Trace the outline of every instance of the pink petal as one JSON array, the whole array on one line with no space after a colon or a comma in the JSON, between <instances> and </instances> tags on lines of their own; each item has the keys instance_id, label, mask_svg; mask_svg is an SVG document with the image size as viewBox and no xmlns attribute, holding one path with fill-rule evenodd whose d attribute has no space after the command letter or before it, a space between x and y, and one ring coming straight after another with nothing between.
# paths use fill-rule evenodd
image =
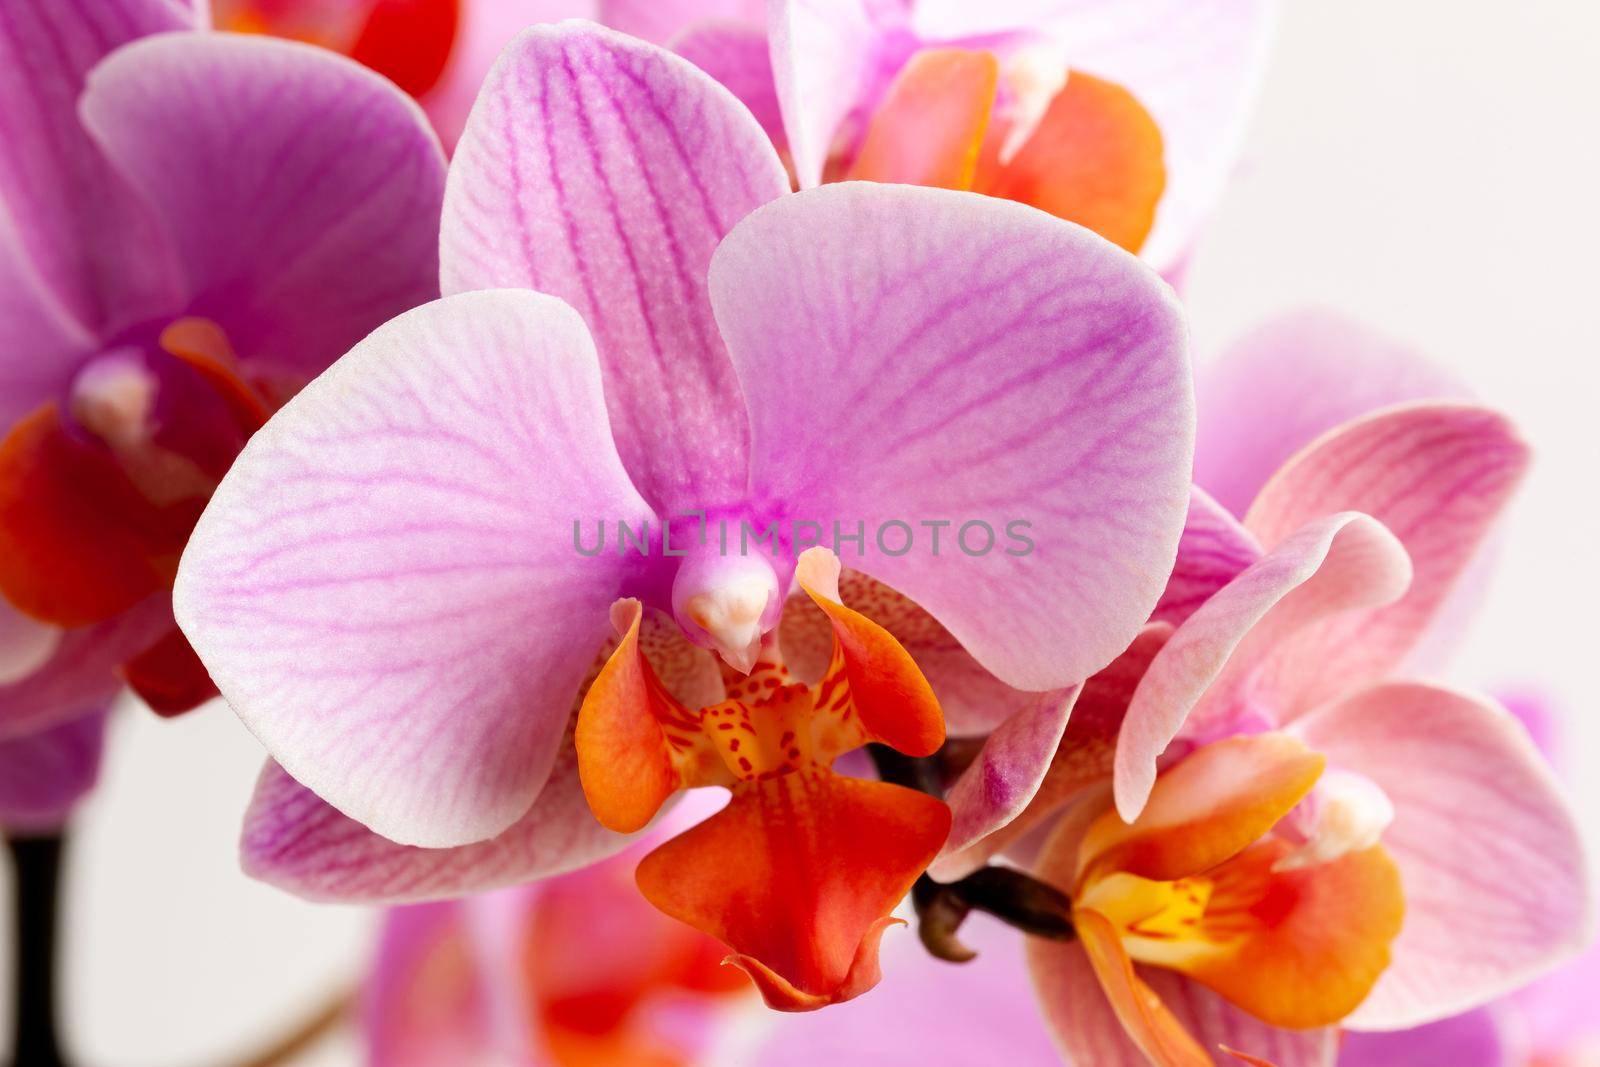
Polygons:
<instances>
[{"instance_id":1,"label":"pink petal","mask_svg":"<svg viewBox=\"0 0 1600 1067\"><path fill-rule=\"evenodd\" d=\"M1424 635L1518 485L1529 464L1529 449L1506 418L1488 409L1444 402L1422 403L1382 411L1343 426L1298 454L1263 488L1244 523L1268 547L1316 516L1347 509L1367 513L1385 524L1404 545L1415 571L1407 595L1391 605L1327 619L1275 652L1271 685L1285 701L1283 709L1289 715L1311 708L1361 682L1376 679L1398 666Z\"/></svg>"},{"instance_id":2,"label":"pink petal","mask_svg":"<svg viewBox=\"0 0 1600 1067\"><path fill-rule=\"evenodd\" d=\"M599 21L614 29L659 45L667 45L681 33L697 24L713 20L726 23L762 25L765 17L765 0L599 0Z\"/></svg>"},{"instance_id":3,"label":"pink petal","mask_svg":"<svg viewBox=\"0 0 1600 1067\"><path fill-rule=\"evenodd\" d=\"M1262 556L1261 549L1254 536L1200 488L1193 490L1174 568L1151 620L1176 625L1184 620L1211 596Z\"/></svg>"},{"instance_id":4,"label":"pink petal","mask_svg":"<svg viewBox=\"0 0 1600 1067\"><path fill-rule=\"evenodd\" d=\"M1414 349L1335 312L1308 310L1283 315L1256 328L1196 372L1199 415L1195 479L1232 513L1243 515L1268 479L1301 449L1336 426L1393 404L1426 399L1463 398L1467 392L1454 376L1425 360Z\"/></svg>"},{"instance_id":5,"label":"pink petal","mask_svg":"<svg viewBox=\"0 0 1600 1067\"><path fill-rule=\"evenodd\" d=\"M1266 53L1274 5L1271 0L1026 0L986 4L965 0L918 0L914 26L925 36L943 37L980 35L1026 27L1049 34L1065 46L1072 68L1109 79L1128 88L1153 115L1161 129L1168 180L1153 229L1141 254L1164 271L1181 261L1211 211L1233 167Z\"/></svg>"},{"instance_id":6,"label":"pink petal","mask_svg":"<svg viewBox=\"0 0 1600 1067\"><path fill-rule=\"evenodd\" d=\"M242 864L248 875L308 899L360 903L393 903L439 899L523 883L581 867L621 850L631 839L603 829L590 814L578 780L575 755L569 745L559 756L544 790L528 813L498 836L475 844L445 849L425 849L393 843L340 813L270 762L264 770L246 816L241 845Z\"/></svg>"},{"instance_id":7,"label":"pink petal","mask_svg":"<svg viewBox=\"0 0 1600 1067\"><path fill-rule=\"evenodd\" d=\"M738 497L744 488L747 432L738 386L706 299L706 269L717 243L750 209L787 191L787 179L767 138L743 106L705 74L671 53L603 29L577 22L531 29L517 39L491 73L461 142L452 170L442 237L444 290L526 287L560 296L578 309L591 329L605 368L607 406L624 463L646 499L667 515Z\"/></svg>"},{"instance_id":8,"label":"pink petal","mask_svg":"<svg viewBox=\"0 0 1600 1067\"><path fill-rule=\"evenodd\" d=\"M448 152L454 149L484 81L499 56L521 31L535 24L571 18L595 18L597 5L595 0L470 0L462 5L456 39L441 81L420 99L423 107Z\"/></svg>"},{"instance_id":9,"label":"pink petal","mask_svg":"<svg viewBox=\"0 0 1600 1067\"><path fill-rule=\"evenodd\" d=\"M106 714L102 706L43 731L0 742L0 828L13 833L44 833L57 831L80 799L92 789L97 779L103 746Z\"/></svg>"},{"instance_id":10,"label":"pink petal","mask_svg":"<svg viewBox=\"0 0 1600 1067\"><path fill-rule=\"evenodd\" d=\"M720 22L699 23L672 40L673 49L729 89L750 111L776 146L782 148L786 144L781 110L778 99L765 27L759 20L751 24Z\"/></svg>"},{"instance_id":11,"label":"pink petal","mask_svg":"<svg viewBox=\"0 0 1600 1067\"><path fill-rule=\"evenodd\" d=\"M0 258L24 264L37 284L36 297L79 334L111 334L144 318L174 308L178 293L158 228L146 206L118 178L80 125L77 107L88 71L121 45L148 35L191 28L192 14L167 0L8 0L0 12L0 174L0 245L13 245ZM14 269L0 271L0 281L11 282ZM15 299L9 292L0 303Z\"/></svg>"},{"instance_id":12,"label":"pink petal","mask_svg":"<svg viewBox=\"0 0 1600 1067\"><path fill-rule=\"evenodd\" d=\"M96 346L95 339L50 292L10 231L4 207L0 205L0 332L7 340L0 348L0 434L7 432L13 423L45 402L64 392L76 367Z\"/></svg>"},{"instance_id":13,"label":"pink petal","mask_svg":"<svg viewBox=\"0 0 1600 1067\"><path fill-rule=\"evenodd\" d=\"M1194 712L1190 732L1226 727L1231 718L1264 715L1271 722L1275 708L1251 706L1245 686L1255 687L1254 672L1284 641L1326 617L1397 599L1405 590L1410 574L1403 548L1383 526L1365 515L1345 513L1312 522L1285 540L1203 604L1173 634L1151 664L1132 699L1118 739L1115 768L1117 811L1130 823L1142 809L1157 776L1157 759Z\"/></svg>"},{"instance_id":14,"label":"pink petal","mask_svg":"<svg viewBox=\"0 0 1600 1067\"><path fill-rule=\"evenodd\" d=\"M1018 204L944 190L845 182L789 196L756 212L726 238L712 265L712 299L749 405L753 445L750 489L757 500L781 502L786 518L865 532L867 548L838 543L846 564L881 580L929 611L985 667L1010 686L1039 691L1073 685L1116 656L1146 622L1171 568L1189 496L1190 401L1181 321L1170 291L1136 260L1086 231ZM936 565L928 522L947 521ZM895 557L905 535L895 521L912 529L912 550Z\"/></svg>"},{"instance_id":15,"label":"pink petal","mask_svg":"<svg viewBox=\"0 0 1600 1067\"><path fill-rule=\"evenodd\" d=\"M885 979L870 995L829 1007L826 1011L786 1015L774 1020L770 1032L753 1055L737 1062L750 1067L815 1067L820 1064L887 1067L972 1067L1009 1063L1024 1067L1056 1063L1055 1054L1030 996L1023 964L1023 935L975 913L963 926L960 938L979 953L976 959L957 966L930 957L912 937L890 937L884 941L882 965Z\"/></svg>"},{"instance_id":16,"label":"pink petal","mask_svg":"<svg viewBox=\"0 0 1600 1067\"><path fill-rule=\"evenodd\" d=\"M377 956L363 991L360 1020L369 1067L434 1067L447 1063L464 1065L489 1062L495 1052L489 1015L491 991L479 969L463 902L450 901L392 909L385 915Z\"/></svg>"},{"instance_id":17,"label":"pink petal","mask_svg":"<svg viewBox=\"0 0 1600 1067\"><path fill-rule=\"evenodd\" d=\"M902 5L890 0L770 0L767 24L777 96L781 105L786 141L800 188L818 185L844 121L887 84L893 70L884 71L886 39L892 14Z\"/></svg>"},{"instance_id":18,"label":"pink petal","mask_svg":"<svg viewBox=\"0 0 1600 1067\"><path fill-rule=\"evenodd\" d=\"M389 82L355 63L319 49L264 37L196 33L152 38L122 49L93 72L81 105L84 124L126 178L146 197L174 243L190 313L215 320L227 331L234 350L260 369L309 379L388 318L437 295L436 230L444 181L443 156L418 107Z\"/></svg>"},{"instance_id":19,"label":"pink petal","mask_svg":"<svg viewBox=\"0 0 1600 1067\"><path fill-rule=\"evenodd\" d=\"M952 881L982 864L960 854L1017 818L1034 797L1051 767L1078 693L1069 689L1030 695L1030 705L1007 719L989 736L975 760L960 775L945 797L952 811L952 828L940 856L928 870L935 877Z\"/></svg>"},{"instance_id":20,"label":"pink petal","mask_svg":"<svg viewBox=\"0 0 1600 1067\"><path fill-rule=\"evenodd\" d=\"M1417 1028L1394 1032L1347 1033L1342 1039L1338 1067L1514 1067L1520 1063L1507 1040L1501 1012L1488 1009L1481 1009Z\"/></svg>"},{"instance_id":21,"label":"pink petal","mask_svg":"<svg viewBox=\"0 0 1600 1067\"><path fill-rule=\"evenodd\" d=\"M179 622L230 704L287 771L343 812L395 841L438 848L497 835L528 811L549 772L581 682L609 631L607 608L627 579L655 559L577 553L573 521L593 516L639 524L652 516L627 480L606 427L598 361L579 316L556 299L525 291L471 293L426 305L384 325L294 399L252 440L217 491L185 551L174 594Z\"/></svg>"},{"instance_id":22,"label":"pink petal","mask_svg":"<svg viewBox=\"0 0 1600 1067\"><path fill-rule=\"evenodd\" d=\"M1483 1004L1522 985L1579 951L1591 937L1592 902L1581 838L1572 811L1524 729L1506 711L1475 696L1414 682L1374 686L1308 715L1294 727L1309 745L1326 755L1330 764L1365 775L1386 792L1397 814L1381 840L1400 868L1407 912L1389 970L1347 1025L1357 1029L1395 1029L1433 1021Z\"/></svg>"}]
</instances>

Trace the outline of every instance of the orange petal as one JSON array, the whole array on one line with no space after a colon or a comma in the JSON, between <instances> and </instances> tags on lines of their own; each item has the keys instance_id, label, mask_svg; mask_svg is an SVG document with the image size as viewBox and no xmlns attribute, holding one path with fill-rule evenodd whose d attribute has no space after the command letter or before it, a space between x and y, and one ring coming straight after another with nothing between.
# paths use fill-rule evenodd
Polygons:
<instances>
[{"instance_id":1,"label":"orange petal","mask_svg":"<svg viewBox=\"0 0 1600 1067\"><path fill-rule=\"evenodd\" d=\"M151 709L164 717L173 717L196 708L219 693L208 672L181 631L174 629L154 645L123 665L121 672L126 682Z\"/></svg>"},{"instance_id":2,"label":"orange petal","mask_svg":"<svg viewBox=\"0 0 1600 1067\"><path fill-rule=\"evenodd\" d=\"M1138 976L1113 924L1094 910L1077 909L1074 918L1077 933L1112 1008L1132 1042L1158 1067L1213 1067L1211 1058L1166 1007L1155 992Z\"/></svg>"},{"instance_id":3,"label":"orange petal","mask_svg":"<svg viewBox=\"0 0 1600 1067\"><path fill-rule=\"evenodd\" d=\"M627 834L645 827L668 797L683 787L730 782L720 757L702 733L698 713L688 710L666 690L640 649L639 637L643 611L639 601L625 598L612 605L612 621L622 639L582 700L575 735L581 783L592 812L604 826Z\"/></svg>"},{"instance_id":4,"label":"orange petal","mask_svg":"<svg viewBox=\"0 0 1600 1067\"><path fill-rule=\"evenodd\" d=\"M1158 778L1144 812L1130 826L1113 811L1102 816L1087 832L1079 849L1079 885L1116 870L1163 882L1198 874L1235 856L1266 833L1308 793L1322 773L1324 758L1287 733L1267 733L1226 739L1198 749Z\"/></svg>"},{"instance_id":5,"label":"orange petal","mask_svg":"<svg viewBox=\"0 0 1600 1067\"><path fill-rule=\"evenodd\" d=\"M1337 1024L1359 1006L1389 963L1389 946L1400 930L1404 907L1398 868L1380 846L1353 853L1315 867L1274 870L1274 864L1294 848L1286 841L1269 838L1206 876L1212 894L1193 937L1152 943L1130 938L1127 949L1136 959L1179 970L1270 1025L1296 1030Z\"/></svg>"},{"instance_id":6,"label":"orange petal","mask_svg":"<svg viewBox=\"0 0 1600 1067\"><path fill-rule=\"evenodd\" d=\"M774 1008L806 1011L858 995L877 982L876 940L888 915L937 853L950 829L950 812L942 802L914 791L875 781L848 778L813 766L776 777L736 784L728 807L652 852L640 865L636 876L641 891L658 909L727 943Z\"/></svg>"},{"instance_id":7,"label":"orange petal","mask_svg":"<svg viewBox=\"0 0 1600 1067\"><path fill-rule=\"evenodd\" d=\"M107 449L68 434L54 403L47 403L14 425L0 445L0 591L19 611L64 628L106 620L170 585L181 549L201 506L159 510L137 490Z\"/></svg>"},{"instance_id":8,"label":"orange petal","mask_svg":"<svg viewBox=\"0 0 1600 1067\"><path fill-rule=\"evenodd\" d=\"M376 0L370 16L350 51L352 58L391 79L404 91L415 97L423 95L438 84L446 68L456 38L460 20L460 0Z\"/></svg>"},{"instance_id":9,"label":"orange petal","mask_svg":"<svg viewBox=\"0 0 1600 1067\"><path fill-rule=\"evenodd\" d=\"M221 399L239 427L248 436L265 424L271 413L262 398L241 376L230 344L221 328L206 319L187 318L173 322L164 329L158 341L161 347L193 368Z\"/></svg>"},{"instance_id":10,"label":"orange petal","mask_svg":"<svg viewBox=\"0 0 1600 1067\"><path fill-rule=\"evenodd\" d=\"M912 757L932 755L945 741L944 719L933 691L907 650L881 626L841 603L838 586L841 567L837 556L823 548L811 548L801 555L796 572L797 582L830 619L834 634L833 661L818 687L816 702L817 759L826 763L840 753L870 741L884 743Z\"/></svg>"},{"instance_id":11,"label":"orange petal","mask_svg":"<svg viewBox=\"0 0 1600 1067\"><path fill-rule=\"evenodd\" d=\"M1277 1067L1271 1061L1237 1050L1225 1045L1219 1045L1220 1050L1234 1059L1251 1067Z\"/></svg>"},{"instance_id":12,"label":"orange petal","mask_svg":"<svg viewBox=\"0 0 1600 1067\"><path fill-rule=\"evenodd\" d=\"M997 140L991 137L972 187L977 191L1026 203L1085 226L1130 251L1137 252L1150 231L1166 180L1161 133L1153 118L1125 88L1074 70L1031 136L1007 163L999 162Z\"/></svg>"},{"instance_id":13,"label":"orange petal","mask_svg":"<svg viewBox=\"0 0 1600 1067\"><path fill-rule=\"evenodd\" d=\"M956 49L931 49L917 53L899 72L874 116L848 176L852 179L920 185L960 190L970 189L995 101L999 68L995 57L991 52Z\"/></svg>"}]
</instances>

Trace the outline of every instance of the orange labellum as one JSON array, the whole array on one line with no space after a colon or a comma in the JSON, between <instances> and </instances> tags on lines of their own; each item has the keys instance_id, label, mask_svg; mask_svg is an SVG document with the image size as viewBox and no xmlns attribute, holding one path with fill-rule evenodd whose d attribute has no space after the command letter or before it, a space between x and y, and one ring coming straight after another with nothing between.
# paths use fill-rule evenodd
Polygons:
<instances>
[{"instance_id":1,"label":"orange labellum","mask_svg":"<svg viewBox=\"0 0 1600 1067\"><path fill-rule=\"evenodd\" d=\"M918 52L900 71L875 114L848 176L852 179L920 185L960 190L970 190L996 97L999 66L991 52L955 49L935 49Z\"/></svg>"}]
</instances>

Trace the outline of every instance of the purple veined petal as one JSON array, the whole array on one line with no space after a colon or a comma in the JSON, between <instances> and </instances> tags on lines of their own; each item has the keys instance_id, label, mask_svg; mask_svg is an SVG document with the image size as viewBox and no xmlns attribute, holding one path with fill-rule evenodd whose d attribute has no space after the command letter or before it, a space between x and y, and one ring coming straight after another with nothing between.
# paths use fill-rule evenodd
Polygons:
<instances>
[{"instance_id":1,"label":"purple veined petal","mask_svg":"<svg viewBox=\"0 0 1600 1067\"><path fill-rule=\"evenodd\" d=\"M1167 179L1153 229L1142 250L1143 257L1163 271L1179 265L1218 198L1234 164L1264 61L1276 5L1270 0L1039 0L986 4L963 0L918 0L913 25L924 38L964 37L1027 28L1053 36L1068 49L1072 68L1116 82L1133 93L1156 120L1162 133Z\"/></svg>"},{"instance_id":2,"label":"purple veined petal","mask_svg":"<svg viewBox=\"0 0 1600 1067\"><path fill-rule=\"evenodd\" d=\"M1337 1067L1514 1067L1518 1064L1507 1042L1499 1012L1487 1007L1416 1028L1392 1032L1354 1032L1343 1035Z\"/></svg>"},{"instance_id":3,"label":"purple veined petal","mask_svg":"<svg viewBox=\"0 0 1600 1067\"><path fill-rule=\"evenodd\" d=\"M572 18L597 18L597 0L475 0L462 5L456 40L441 81L421 98L421 104L448 151L453 149L462 134L469 112L493 63L519 33L532 25Z\"/></svg>"},{"instance_id":4,"label":"purple veined petal","mask_svg":"<svg viewBox=\"0 0 1600 1067\"><path fill-rule=\"evenodd\" d=\"M818 186L842 124L891 79L894 70L884 70L886 37L904 5L890 0L771 0L768 6L767 27L777 97L781 107L785 138L800 188Z\"/></svg>"},{"instance_id":5,"label":"purple veined petal","mask_svg":"<svg viewBox=\"0 0 1600 1067\"><path fill-rule=\"evenodd\" d=\"M764 26L766 0L599 0L599 21L611 28L659 45L667 45L682 33L699 23L718 22Z\"/></svg>"},{"instance_id":6,"label":"purple veined petal","mask_svg":"<svg viewBox=\"0 0 1600 1067\"><path fill-rule=\"evenodd\" d=\"M169 35L136 43L116 53L93 72L81 105L84 124L123 174L149 199L175 247L187 290L187 312L219 322L239 356L260 370L282 374L296 385L312 377L386 319L438 295L436 228L443 196L444 162L437 140L416 105L387 80L351 61L312 46L257 36Z\"/></svg>"},{"instance_id":7,"label":"purple veined petal","mask_svg":"<svg viewBox=\"0 0 1600 1067\"><path fill-rule=\"evenodd\" d=\"M80 799L93 788L98 776L104 740L106 713L103 705L79 713L58 725L39 732L0 741L0 830L12 833L52 833L63 824Z\"/></svg>"},{"instance_id":8,"label":"purple veined petal","mask_svg":"<svg viewBox=\"0 0 1600 1067\"><path fill-rule=\"evenodd\" d=\"M111 168L81 126L77 106L89 70L120 46L145 36L192 28L192 13L169 0L9 0L0 10L0 231L11 229L20 262L29 264L43 300L83 335L107 335L150 315L174 311L180 289L158 227L146 204Z\"/></svg>"},{"instance_id":9,"label":"purple veined petal","mask_svg":"<svg viewBox=\"0 0 1600 1067\"><path fill-rule=\"evenodd\" d=\"M822 1012L787 1014L774 1021L758 1048L734 1062L753 1067L814 1067L819 1064L943 1067L1007 1064L1030 1067L1058 1062L1032 1001L1023 964L1022 935L976 912L962 926L960 938L978 953L975 959L957 966L932 958L913 938L889 936L883 943L883 981L871 996L832 1006Z\"/></svg>"},{"instance_id":10,"label":"purple veined petal","mask_svg":"<svg viewBox=\"0 0 1600 1067\"><path fill-rule=\"evenodd\" d=\"M786 148L786 137L772 69L771 54L764 25L759 21L752 24L717 21L695 24L671 40L673 51L693 63L731 91L751 112L777 148Z\"/></svg>"},{"instance_id":11,"label":"purple veined petal","mask_svg":"<svg viewBox=\"0 0 1600 1067\"><path fill-rule=\"evenodd\" d=\"M515 885L582 867L622 850L634 839L603 829L589 812L578 777L575 754L569 743L558 756L549 779L532 808L509 828L489 840L454 848L426 849L397 844L338 812L271 762L264 769L247 813L241 843L242 865L248 875L308 899L369 904L436 900Z\"/></svg>"},{"instance_id":12,"label":"purple veined petal","mask_svg":"<svg viewBox=\"0 0 1600 1067\"><path fill-rule=\"evenodd\" d=\"M961 854L1018 817L1033 799L1053 762L1078 694L1077 688L1030 694L1029 706L1013 714L989 736L975 759L959 776L945 797L952 811L952 828L941 853L928 870L932 877L954 881L982 864L974 856Z\"/></svg>"},{"instance_id":13,"label":"purple veined petal","mask_svg":"<svg viewBox=\"0 0 1600 1067\"><path fill-rule=\"evenodd\" d=\"M1392 1030L1431 1022L1481 1005L1519 987L1580 951L1592 937L1594 904L1582 842L1574 814L1524 729L1504 710L1476 696L1419 683L1391 683L1371 687L1307 715L1292 729L1334 766L1364 775L1386 792L1396 816L1381 840L1400 868L1406 912L1389 969L1346 1025L1354 1029ZM1463 937L1465 930L1492 932L1483 937Z\"/></svg>"},{"instance_id":14,"label":"purple veined petal","mask_svg":"<svg viewBox=\"0 0 1600 1067\"><path fill-rule=\"evenodd\" d=\"M1171 569L1188 502L1192 418L1182 321L1169 289L1140 262L1085 230L1019 204L945 190L844 182L795 194L757 211L726 238L711 267L711 297L751 409L753 497L786 508L788 519L865 530L863 548L839 547L847 565L879 579L927 610L984 666L1010 686L1041 691L1075 684L1119 654L1147 620ZM947 522L935 560L928 523Z\"/></svg>"},{"instance_id":15,"label":"purple veined petal","mask_svg":"<svg viewBox=\"0 0 1600 1067\"><path fill-rule=\"evenodd\" d=\"M706 296L706 271L717 242L751 209L786 192L789 184L773 149L752 116L730 93L690 63L664 50L589 24L573 22L528 30L514 42L491 72L457 151L448 186L442 241L445 292L497 287L526 287L560 296L578 309L589 326L604 365L608 410L622 460L645 498L665 516L732 501L741 496L746 480L747 431L742 400Z\"/></svg>"},{"instance_id":16,"label":"purple veined petal","mask_svg":"<svg viewBox=\"0 0 1600 1067\"><path fill-rule=\"evenodd\" d=\"M468 901L444 901L390 909L385 915L376 958L363 989L360 1018L369 1067L436 1067L441 1064L471 1065L490 1062L495 1051L490 1013L494 994L477 965L475 941L467 919Z\"/></svg>"},{"instance_id":17,"label":"purple veined petal","mask_svg":"<svg viewBox=\"0 0 1600 1067\"><path fill-rule=\"evenodd\" d=\"M1197 485L1193 490L1174 568L1151 620L1178 625L1215 593L1262 556L1262 551L1255 537Z\"/></svg>"},{"instance_id":18,"label":"purple veined petal","mask_svg":"<svg viewBox=\"0 0 1600 1067\"><path fill-rule=\"evenodd\" d=\"M1309 709L1361 683L1376 680L1400 665L1429 631L1447 597L1456 589L1531 463L1529 448L1505 416L1486 408L1446 402L1422 402L1382 410L1335 429L1302 450L1265 485L1245 519L1245 525L1268 547L1314 516L1353 509L1376 517L1401 541L1413 564L1414 578L1405 596L1392 604L1325 620L1276 650L1264 687L1272 690L1286 716Z\"/></svg>"},{"instance_id":19,"label":"purple veined petal","mask_svg":"<svg viewBox=\"0 0 1600 1067\"><path fill-rule=\"evenodd\" d=\"M124 685L117 671L121 665L149 647L174 628L170 599L165 593L154 596L105 623L64 631L49 658L27 674L0 686L0 740L23 736L46 729L79 716L85 707L106 707Z\"/></svg>"},{"instance_id":20,"label":"purple veined petal","mask_svg":"<svg viewBox=\"0 0 1600 1067\"><path fill-rule=\"evenodd\" d=\"M1357 513L1342 513L1312 522L1290 536L1200 606L1173 634L1151 663L1131 701L1118 738L1115 767L1115 792L1118 812L1131 823L1142 810L1157 776L1157 759L1183 727L1200 734L1228 728L1231 718L1252 714L1276 720L1277 707L1239 706L1243 687L1254 689L1255 674L1264 661L1276 660L1279 646L1327 617L1337 617L1358 608L1393 602L1405 592L1412 572L1398 539L1374 519Z\"/></svg>"},{"instance_id":21,"label":"purple veined petal","mask_svg":"<svg viewBox=\"0 0 1600 1067\"><path fill-rule=\"evenodd\" d=\"M1468 391L1453 375L1427 361L1411 347L1336 312L1306 310L1280 316L1255 328L1211 361L1202 361L1195 372L1198 410L1195 480L1233 514L1244 515L1262 487L1297 452L1337 426L1391 405L1427 399L1464 399Z\"/></svg>"},{"instance_id":22,"label":"purple veined petal","mask_svg":"<svg viewBox=\"0 0 1600 1067\"><path fill-rule=\"evenodd\" d=\"M313 383L256 434L222 482L185 550L174 592L178 620L228 702L287 771L345 813L399 843L442 847L484 840L511 826L533 804L555 759L580 685L609 632L608 605L656 558L580 553L575 523L601 517L636 525L654 518L627 479L606 426L598 361L581 319L558 299L524 291L487 291L446 298L403 315L380 328Z\"/></svg>"}]
</instances>

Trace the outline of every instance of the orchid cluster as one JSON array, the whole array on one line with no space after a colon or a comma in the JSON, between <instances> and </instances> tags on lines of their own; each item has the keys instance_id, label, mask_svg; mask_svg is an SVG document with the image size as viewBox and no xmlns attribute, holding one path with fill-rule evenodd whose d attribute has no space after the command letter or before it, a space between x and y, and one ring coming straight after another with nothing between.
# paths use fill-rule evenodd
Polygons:
<instances>
[{"instance_id":1,"label":"orchid cluster","mask_svg":"<svg viewBox=\"0 0 1600 1067\"><path fill-rule=\"evenodd\" d=\"M312 900L394 905L363 1011L372 1063L392 1067L504 1062L582 1065L857 1062L999 1062L1115 1067L1382 1063L1384 1035L1485 1010L1584 949L1593 901L1575 815L1525 727L1494 699L1429 680L1471 609L1530 453L1511 421L1409 351L1329 314L1273 322L1196 374L1176 284L1232 164L1272 14L1269 0L609 0L586 12L434 0L214 0L5 0L0 38L0 822L14 834L55 830L93 781L107 709L124 689L168 716L220 697L267 750L240 846L247 874Z\"/></svg>"}]
</instances>

